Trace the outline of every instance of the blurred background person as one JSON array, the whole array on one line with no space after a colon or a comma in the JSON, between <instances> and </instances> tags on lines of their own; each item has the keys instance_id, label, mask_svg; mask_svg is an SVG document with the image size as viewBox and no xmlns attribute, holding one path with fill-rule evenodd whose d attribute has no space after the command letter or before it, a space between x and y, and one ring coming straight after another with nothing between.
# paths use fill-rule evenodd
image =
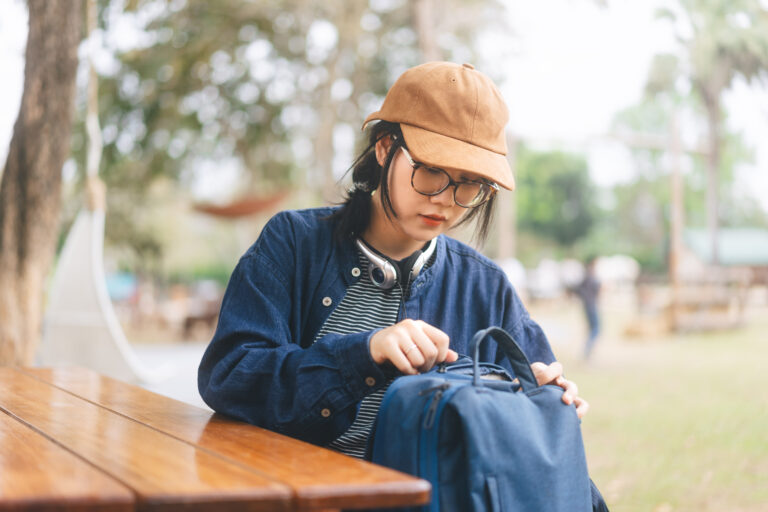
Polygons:
<instances>
[{"instance_id":1,"label":"blurred background person","mask_svg":"<svg viewBox=\"0 0 768 512\"><path fill-rule=\"evenodd\" d=\"M595 268L597 258L591 257L586 261L584 275L581 281L572 291L581 300L584 310L588 328L588 333L584 348L583 356L585 360L589 360L600 331L600 322L598 310L598 299L600 291L600 282L596 275Z\"/></svg>"}]
</instances>

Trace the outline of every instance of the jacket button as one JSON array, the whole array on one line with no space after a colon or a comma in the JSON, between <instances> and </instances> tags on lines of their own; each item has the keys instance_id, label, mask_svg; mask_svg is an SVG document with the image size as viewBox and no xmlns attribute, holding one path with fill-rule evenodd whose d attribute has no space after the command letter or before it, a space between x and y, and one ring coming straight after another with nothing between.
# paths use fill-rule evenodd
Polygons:
<instances>
[{"instance_id":1,"label":"jacket button","mask_svg":"<svg viewBox=\"0 0 768 512\"><path fill-rule=\"evenodd\" d=\"M331 414L331 413L330 409L326 408L325 408L321 410L321 416L325 418L328 418Z\"/></svg>"},{"instance_id":2,"label":"jacket button","mask_svg":"<svg viewBox=\"0 0 768 512\"><path fill-rule=\"evenodd\" d=\"M322 304L327 307L328 305L329 307L332 303L332 299L329 297L324 297L322 300Z\"/></svg>"},{"instance_id":3,"label":"jacket button","mask_svg":"<svg viewBox=\"0 0 768 512\"><path fill-rule=\"evenodd\" d=\"M357 277L359 277L361 273L360 269L356 267L354 267L351 271L352 276Z\"/></svg>"},{"instance_id":4,"label":"jacket button","mask_svg":"<svg viewBox=\"0 0 768 512\"><path fill-rule=\"evenodd\" d=\"M369 376L365 379L365 383L370 387L374 386L376 383L376 382L375 378Z\"/></svg>"}]
</instances>

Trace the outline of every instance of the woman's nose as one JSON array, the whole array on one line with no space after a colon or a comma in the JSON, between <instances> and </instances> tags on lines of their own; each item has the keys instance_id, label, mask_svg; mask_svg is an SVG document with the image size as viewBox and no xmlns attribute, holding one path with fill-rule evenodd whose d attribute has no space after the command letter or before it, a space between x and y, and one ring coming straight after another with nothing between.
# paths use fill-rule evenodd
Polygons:
<instances>
[{"instance_id":1,"label":"woman's nose","mask_svg":"<svg viewBox=\"0 0 768 512\"><path fill-rule=\"evenodd\" d=\"M447 206L452 206L455 204L454 199L454 186L449 186L439 194L430 197L432 202L435 203Z\"/></svg>"}]
</instances>

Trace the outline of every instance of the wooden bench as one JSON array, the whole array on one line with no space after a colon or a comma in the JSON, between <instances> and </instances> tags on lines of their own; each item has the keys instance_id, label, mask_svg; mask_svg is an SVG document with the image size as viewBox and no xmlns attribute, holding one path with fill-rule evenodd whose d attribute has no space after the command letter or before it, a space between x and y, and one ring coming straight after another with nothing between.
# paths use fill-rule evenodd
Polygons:
<instances>
[{"instance_id":1,"label":"wooden bench","mask_svg":"<svg viewBox=\"0 0 768 512\"><path fill-rule=\"evenodd\" d=\"M129 510L166 511L182 506L189 511L299 510L350 509L423 504L429 501L430 484L422 480L215 414L80 368L41 369L37 368L12 369L0 367L0 426L0 510L18 510L14 504L31 504L23 510ZM53 482L67 465L84 467L99 478L69 472L76 483ZM15 440L21 437L35 441L16 456ZM46 455L55 461L22 455L29 451ZM83 503L92 508L71 508L67 503Z\"/></svg>"}]
</instances>

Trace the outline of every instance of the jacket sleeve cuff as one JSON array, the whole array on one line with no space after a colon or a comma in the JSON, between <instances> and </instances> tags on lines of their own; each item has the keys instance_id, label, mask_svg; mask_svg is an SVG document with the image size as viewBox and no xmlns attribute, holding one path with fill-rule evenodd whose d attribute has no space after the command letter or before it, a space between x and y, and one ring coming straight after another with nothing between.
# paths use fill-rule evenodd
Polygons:
<instances>
[{"instance_id":1,"label":"jacket sleeve cuff","mask_svg":"<svg viewBox=\"0 0 768 512\"><path fill-rule=\"evenodd\" d=\"M336 357L348 391L357 399L361 399L386 383L394 372L388 372L385 365L380 366L374 362L370 354L369 347L369 338L380 329L345 336L336 343Z\"/></svg>"}]
</instances>

